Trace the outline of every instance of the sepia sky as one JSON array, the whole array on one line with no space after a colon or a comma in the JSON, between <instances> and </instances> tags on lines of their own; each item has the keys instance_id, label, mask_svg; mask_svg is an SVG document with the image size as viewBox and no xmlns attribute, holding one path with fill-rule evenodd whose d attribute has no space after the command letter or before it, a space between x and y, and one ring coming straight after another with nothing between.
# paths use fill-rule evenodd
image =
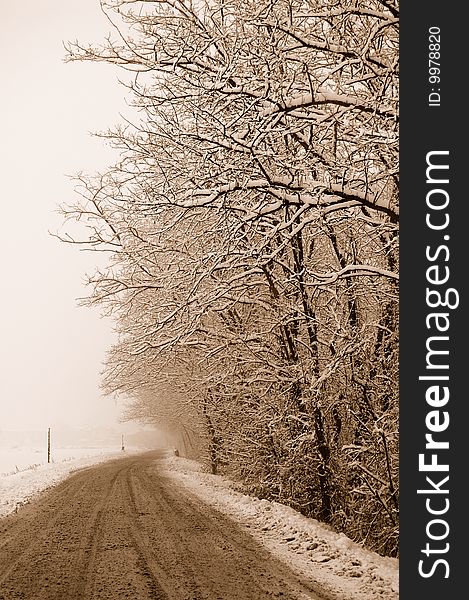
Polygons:
<instances>
[{"instance_id":1,"label":"sepia sky","mask_svg":"<svg viewBox=\"0 0 469 600\"><path fill-rule=\"evenodd\" d=\"M106 349L113 341L112 322L100 318L97 311L77 307L76 298L87 294L83 284L85 272L91 272L99 257L60 243L47 232L59 230L62 218L55 213L58 204L73 198L73 183L65 176L80 171L95 171L113 160L111 150L88 132L107 128L119 120L119 112L126 112L125 91L117 82L118 72L104 64L64 64L63 40L98 41L109 32L109 26L99 8L99 0L23 0L19 2L3 2L0 20L0 70L2 78L0 101L1 123L0 168L1 172L0 301L1 340L0 349L0 430L67 426L76 427L116 425L119 410L113 400L100 398L99 375Z\"/></svg>"}]
</instances>

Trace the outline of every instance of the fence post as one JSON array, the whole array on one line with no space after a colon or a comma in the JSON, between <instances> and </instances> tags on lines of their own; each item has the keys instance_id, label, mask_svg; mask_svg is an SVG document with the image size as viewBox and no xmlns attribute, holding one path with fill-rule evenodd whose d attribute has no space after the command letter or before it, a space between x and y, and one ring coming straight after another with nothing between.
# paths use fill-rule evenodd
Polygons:
<instances>
[{"instance_id":1,"label":"fence post","mask_svg":"<svg viewBox=\"0 0 469 600\"><path fill-rule=\"evenodd\" d=\"M47 462L50 463L51 461L51 431L49 426L48 430L47 443L47 457L48 455Z\"/></svg>"}]
</instances>

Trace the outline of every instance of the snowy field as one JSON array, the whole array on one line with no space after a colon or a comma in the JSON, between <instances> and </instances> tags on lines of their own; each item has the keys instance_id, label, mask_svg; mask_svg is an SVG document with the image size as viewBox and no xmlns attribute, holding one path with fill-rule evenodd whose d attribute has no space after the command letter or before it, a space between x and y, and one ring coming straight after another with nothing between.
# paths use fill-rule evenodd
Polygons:
<instances>
[{"instance_id":1,"label":"snowy field","mask_svg":"<svg viewBox=\"0 0 469 600\"><path fill-rule=\"evenodd\" d=\"M47 464L48 460L47 453L47 449L34 447L11 447L9 448L0 448L0 477L26 470L34 469L40 466ZM86 448L80 447L76 448L72 447L67 448L54 448L51 454L51 463L61 463L72 460L92 457L115 452L116 448L105 449L93 447Z\"/></svg>"},{"instance_id":2,"label":"snowy field","mask_svg":"<svg viewBox=\"0 0 469 600\"><path fill-rule=\"evenodd\" d=\"M251 497L237 491L235 484L226 478L209 474L200 463L171 455L168 451L168 457L157 461L158 467L165 476L184 486L187 490L235 521L261 543L277 558L288 564L293 571L315 583L327 596L336 600L395 600L399 599L398 560L382 557L359 546L343 534L335 532L313 519L307 518L291 508L278 503ZM0 477L0 517L8 514L46 488L59 483L75 470L110 459L122 456L122 452L93 449L95 455L83 456L48 464ZM143 451L128 449L125 454ZM92 449L82 449L84 453L92 451Z\"/></svg>"}]
</instances>

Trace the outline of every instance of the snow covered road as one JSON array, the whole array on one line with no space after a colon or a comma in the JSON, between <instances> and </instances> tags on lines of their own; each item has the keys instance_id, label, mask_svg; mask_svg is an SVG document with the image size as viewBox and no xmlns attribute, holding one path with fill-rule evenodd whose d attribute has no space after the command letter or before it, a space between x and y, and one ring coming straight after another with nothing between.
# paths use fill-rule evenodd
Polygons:
<instances>
[{"instance_id":1,"label":"snow covered road","mask_svg":"<svg viewBox=\"0 0 469 600\"><path fill-rule=\"evenodd\" d=\"M124 455L115 452L48 465L0 478L0 515L10 515L0 521L0 600L37 599L77 600L81 598L119 600L123 598L142 600L146 598L248 600L279 597L285 599L329 598L336 600L398 600L398 559L385 558L361 547L342 534L281 504L249 496L228 478L208 473L201 463L172 455L166 451L142 455L134 450Z\"/></svg>"},{"instance_id":2,"label":"snow covered road","mask_svg":"<svg viewBox=\"0 0 469 600\"><path fill-rule=\"evenodd\" d=\"M110 461L79 471L48 491L35 501L0 521L0 600L11 600L19 598L35 600L64 599L116 600L121 598L171 600L267 600L275 597L294 600L319 599L327 597L319 590L314 590L311 584L294 573L233 521L201 501L198 497L172 479L160 475L156 453L148 453Z\"/></svg>"}]
</instances>

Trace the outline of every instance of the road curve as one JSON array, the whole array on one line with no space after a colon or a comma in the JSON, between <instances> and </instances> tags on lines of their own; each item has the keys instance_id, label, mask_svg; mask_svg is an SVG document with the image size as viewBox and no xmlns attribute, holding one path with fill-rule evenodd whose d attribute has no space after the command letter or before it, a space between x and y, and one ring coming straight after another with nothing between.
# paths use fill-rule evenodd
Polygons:
<instances>
[{"instance_id":1,"label":"road curve","mask_svg":"<svg viewBox=\"0 0 469 600\"><path fill-rule=\"evenodd\" d=\"M162 454L154 452L107 462L79 471L18 512L0 520L0 600L265 600L275 598L286 600L320 600L324 598L272 556L234 522L205 504L189 492L159 473L157 460Z\"/></svg>"}]
</instances>

